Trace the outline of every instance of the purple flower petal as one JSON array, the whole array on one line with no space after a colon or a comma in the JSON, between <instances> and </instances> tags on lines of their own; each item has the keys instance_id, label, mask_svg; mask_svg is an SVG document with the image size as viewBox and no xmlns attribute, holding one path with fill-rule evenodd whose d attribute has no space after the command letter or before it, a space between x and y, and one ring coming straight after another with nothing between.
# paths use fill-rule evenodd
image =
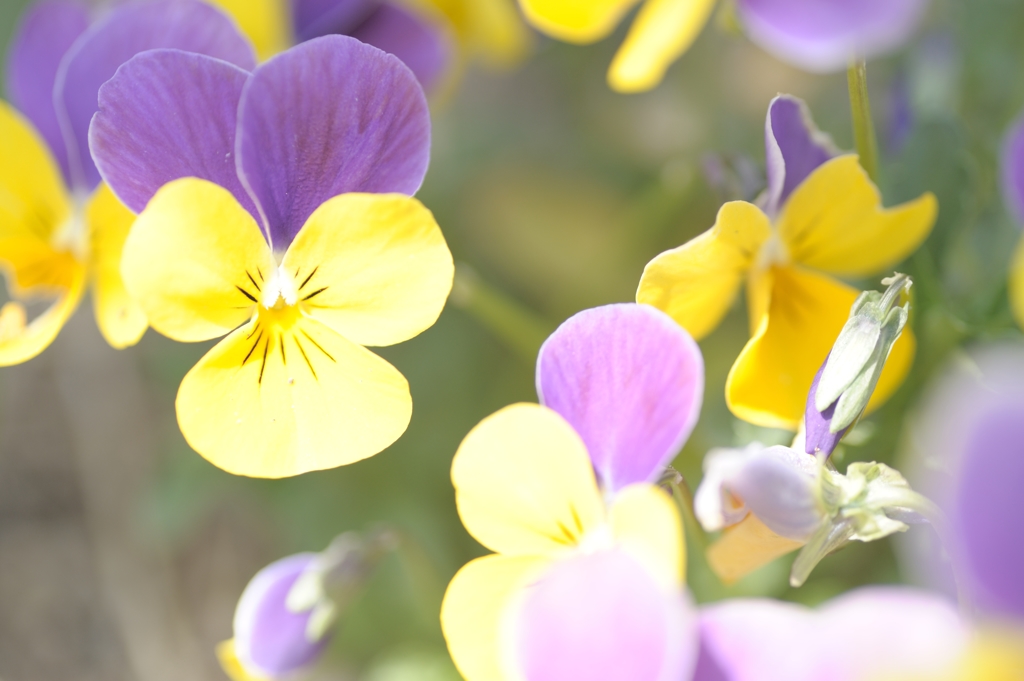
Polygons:
<instances>
[{"instance_id":1,"label":"purple flower petal","mask_svg":"<svg viewBox=\"0 0 1024 681\"><path fill-rule=\"evenodd\" d=\"M386 2L356 29L347 33L363 42L374 46L397 57L411 69L425 90L430 90L440 79L453 55L453 48L442 26L421 13L417 13L392 2Z\"/></svg>"},{"instance_id":2,"label":"purple flower petal","mask_svg":"<svg viewBox=\"0 0 1024 681\"><path fill-rule=\"evenodd\" d=\"M787 95L778 95L770 104L765 124L766 162L768 189L766 211L770 216L776 215L785 203L791 193L818 167L839 153L827 135L818 130L805 103L800 99Z\"/></svg>"},{"instance_id":3,"label":"purple flower petal","mask_svg":"<svg viewBox=\"0 0 1024 681\"><path fill-rule=\"evenodd\" d=\"M136 54L149 49L172 48L209 55L247 69L254 68L255 60L251 45L238 32L233 22L222 12L199 0L152 0L131 2L118 7L84 33L65 56L57 75L55 99L63 133L68 145L72 182L79 189L89 191L99 183L100 176L90 157L88 146L88 130L90 122L98 107L98 93L100 86L113 77L118 68Z\"/></svg>"},{"instance_id":4,"label":"purple flower petal","mask_svg":"<svg viewBox=\"0 0 1024 681\"><path fill-rule=\"evenodd\" d=\"M8 58L7 85L11 100L34 125L46 142L62 170L66 182L70 181L68 154L54 107L53 94L58 67L62 58L75 41L89 26L88 10L80 3L67 0L48 0L34 5L26 11L13 38Z\"/></svg>"},{"instance_id":5,"label":"purple flower petal","mask_svg":"<svg viewBox=\"0 0 1024 681\"><path fill-rule=\"evenodd\" d=\"M1024 223L1024 117L1020 117L1012 126L1003 144L1001 163L1002 169L1002 184L1004 199L1008 205L1013 215L1019 222Z\"/></svg>"},{"instance_id":6,"label":"purple flower petal","mask_svg":"<svg viewBox=\"0 0 1024 681\"><path fill-rule=\"evenodd\" d=\"M349 34L370 17L381 4L381 0L291 0L293 24L296 35L301 43L315 38L333 34Z\"/></svg>"},{"instance_id":7,"label":"purple flower petal","mask_svg":"<svg viewBox=\"0 0 1024 681\"><path fill-rule=\"evenodd\" d=\"M825 72L842 70L855 58L869 58L899 48L915 30L928 6L927 0L739 0L737 6L747 34L753 42L780 59L811 72Z\"/></svg>"},{"instance_id":8,"label":"purple flower petal","mask_svg":"<svg viewBox=\"0 0 1024 681\"><path fill-rule=\"evenodd\" d=\"M137 55L122 66L114 77L99 90L99 109L90 128L90 148L102 177L131 211L141 212L155 192L166 183L182 177L197 177L211 181L231 191L242 205L258 219L254 204L243 188L237 174L234 156L238 104L249 74L236 66L207 56L176 50L154 50Z\"/></svg>"},{"instance_id":9,"label":"purple flower petal","mask_svg":"<svg viewBox=\"0 0 1024 681\"><path fill-rule=\"evenodd\" d=\"M697 651L696 621L689 605L679 593L666 590L635 560L619 550L573 557L556 564L541 580L527 589L514 623L515 651L524 678L530 681L564 681L568 679L586 679L590 681L676 681L690 677Z\"/></svg>"},{"instance_id":10,"label":"purple flower petal","mask_svg":"<svg viewBox=\"0 0 1024 681\"><path fill-rule=\"evenodd\" d=\"M430 120L425 95L412 72L395 57L346 36L327 36L301 44L259 66L245 88L239 114L239 135L236 149L241 178L258 205L275 250L284 251L316 208L333 196L351 192L415 194L421 184L429 162Z\"/></svg>"},{"instance_id":11,"label":"purple flower petal","mask_svg":"<svg viewBox=\"0 0 1024 681\"><path fill-rule=\"evenodd\" d=\"M805 451L809 454L823 453L829 457L848 431L850 426L837 433L830 433L830 426L838 399L824 411L819 412L814 404L817 390L828 356L816 374L809 392L804 421L805 425Z\"/></svg>"},{"instance_id":12,"label":"purple flower petal","mask_svg":"<svg viewBox=\"0 0 1024 681\"><path fill-rule=\"evenodd\" d=\"M704 360L695 341L667 315L647 305L615 304L584 311L567 320L544 343L537 361L537 389L541 402L564 417L584 440L602 486L611 493L633 483L655 481L689 436L699 416L704 387Z\"/></svg>"},{"instance_id":13,"label":"purple flower petal","mask_svg":"<svg viewBox=\"0 0 1024 681\"><path fill-rule=\"evenodd\" d=\"M815 471L817 464L814 458L784 446L775 446L758 453L725 483L729 490L743 501L746 507L777 535L800 541L807 540L825 519L823 512L818 507L815 491Z\"/></svg>"},{"instance_id":14,"label":"purple flower petal","mask_svg":"<svg viewBox=\"0 0 1024 681\"><path fill-rule=\"evenodd\" d=\"M240 599L235 613L234 624L235 651L241 663L251 671L258 671L260 676L279 678L309 666L321 655L331 636L327 636L313 643L305 634L312 611L295 613L288 609L286 603L289 592L298 578L317 556L312 553L304 553L281 559L263 569L250 581Z\"/></svg>"}]
</instances>

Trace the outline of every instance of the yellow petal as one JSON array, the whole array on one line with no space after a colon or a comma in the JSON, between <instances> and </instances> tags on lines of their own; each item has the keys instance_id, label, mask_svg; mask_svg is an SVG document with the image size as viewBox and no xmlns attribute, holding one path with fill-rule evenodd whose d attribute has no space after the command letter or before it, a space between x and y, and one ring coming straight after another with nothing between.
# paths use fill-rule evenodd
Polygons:
<instances>
[{"instance_id":1,"label":"yellow petal","mask_svg":"<svg viewBox=\"0 0 1024 681\"><path fill-rule=\"evenodd\" d=\"M931 231L938 211L936 198L928 192L915 200L890 209L881 208L881 196L853 154L835 158L821 166L796 188L783 208L777 223L780 235L794 261L841 276L870 276L892 267L915 251Z\"/></svg>"},{"instance_id":2,"label":"yellow petal","mask_svg":"<svg viewBox=\"0 0 1024 681\"><path fill-rule=\"evenodd\" d=\"M609 85L616 91L630 93L646 91L658 85L670 65L690 47L708 21L716 0L647 0L633 24L625 41L614 58L608 74Z\"/></svg>"},{"instance_id":3,"label":"yellow petal","mask_svg":"<svg viewBox=\"0 0 1024 681\"><path fill-rule=\"evenodd\" d=\"M128 291L138 303L154 329L178 341L199 341L221 336L252 318L263 279L270 275L272 267L270 250L257 224L227 190L205 180L186 178L169 183L160 189L137 219L128 236L122 256L121 272Z\"/></svg>"},{"instance_id":4,"label":"yellow petal","mask_svg":"<svg viewBox=\"0 0 1024 681\"><path fill-rule=\"evenodd\" d=\"M62 292L48 309L30 322L27 323L25 308L19 302L8 302L0 311L0 366L9 366L29 360L43 351L54 339L76 308L81 298L85 284L85 269L72 261L70 270L66 273L70 280L68 288Z\"/></svg>"},{"instance_id":5,"label":"yellow petal","mask_svg":"<svg viewBox=\"0 0 1024 681\"><path fill-rule=\"evenodd\" d=\"M223 670L232 681L273 681L266 677L252 675L244 669L236 654L234 640L232 639L220 643L216 648L216 654L219 662Z\"/></svg>"},{"instance_id":6,"label":"yellow petal","mask_svg":"<svg viewBox=\"0 0 1024 681\"><path fill-rule=\"evenodd\" d=\"M510 681L510 676L504 671L501 635L505 617L519 590L530 582L548 563L547 559L535 556L511 556L490 555L471 561L456 574L449 585L443 600L440 615L441 626L453 661L466 681Z\"/></svg>"},{"instance_id":7,"label":"yellow petal","mask_svg":"<svg viewBox=\"0 0 1024 681\"><path fill-rule=\"evenodd\" d=\"M628 10L640 0L520 0L520 4L528 21L543 32L561 40L576 43L587 43L596 41L609 35Z\"/></svg>"},{"instance_id":8,"label":"yellow petal","mask_svg":"<svg viewBox=\"0 0 1024 681\"><path fill-rule=\"evenodd\" d=\"M827 276L793 266L772 268L765 276L765 286L771 287L768 313L763 316L754 334L733 365L726 382L726 400L733 413L740 418L760 426L796 430L803 417L807 396L815 374L827 356L846 321L858 291ZM891 395L906 376L913 358L915 343L909 327L893 347L868 408L875 408Z\"/></svg>"},{"instance_id":9,"label":"yellow petal","mask_svg":"<svg viewBox=\"0 0 1024 681\"><path fill-rule=\"evenodd\" d=\"M345 194L328 200L315 211L300 231L284 256L283 268L294 276L299 298L309 314L355 343L377 346L391 345L412 338L431 326L439 316L452 286L454 271L452 257L441 232L431 213L416 199L396 194Z\"/></svg>"},{"instance_id":10,"label":"yellow petal","mask_svg":"<svg viewBox=\"0 0 1024 681\"><path fill-rule=\"evenodd\" d=\"M229 472L252 477L279 478L348 464L374 455L394 442L407 428L412 406L407 383L399 371L375 354L347 340L319 322L302 316L294 307L279 313L261 310L259 318L233 332L204 356L182 381L176 401L179 426L189 444L213 464Z\"/></svg>"},{"instance_id":11,"label":"yellow petal","mask_svg":"<svg viewBox=\"0 0 1024 681\"><path fill-rule=\"evenodd\" d=\"M453 27L460 41L467 51L482 58L485 62L498 67L508 67L516 64L526 56L531 42L531 37L517 10L515 0L414 0L440 11Z\"/></svg>"},{"instance_id":12,"label":"yellow petal","mask_svg":"<svg viewBox=\"0 0 1024 681\"><path fill-rule=\"evenodd\" d=\"M267 59L291 46L293 35L291 24L290 2L286 0L210 0L211 3L219 7L234 18L239 28L252 42L260 61Z\"/></svg>"},{"instance_id":13,"label":"yellow petal","mask_svg":"<svg viewBox=\"0 0 1024 681\"><path fill-rule=\"evenodd\" d=\"M749 514L743 521L727 529L721 537L707 549L706 555L711 568L723 583L731 584L778 558L801 547L803 543L776 535L753 514Z\"/></svg>"},{"instance_id":14,"label":"yellow petal","mask_svg":"<svg viewBox=\"0 0 1024 681\"><path fill-rule=\"evenodd\" d=\"M136 216L117 199L104 182L97 188L86 210L91 246L90 250L94 311L100 331L111 346L120 349L133 345L139 341L148 326L148 322L141 308L127 292L121 274L121 259L125 241Z\"/></svg>"},{"instance_id":15,"label":"yellow petal","mask_svg":"<svg viewBox=\"0 0 1024 681\"><path fill-rule=\"evenodd\" d=\"M753 264L761 247L771 234L771 226L765 214L752 204L738 201L725 204L720 210L714 227L683 245L658 256L646 266L637 293L637 302L651 305L665 311L697 339L704 337L717 326L732 304L745 275Z\"/></svg>"},{"instance_id":16,"label":"yellow petal","mask_svg":"<svg viewBox=\"0 0 1024 681\"><path fill-rule=\"evenodd\" d=\"M1019 243L1014 254L1011 265L1009 283L1009 294L1011 309L1018 324L1024 329L1024 238Z\"/></svg>"},{"instance_id":17,"label":"yellow petal","mask_svg":"<svg viewBox=\"0 0 1024 681\"><path fill-rule=\"evenodd\" d=\"M604 510L585 445L570 425L555 412L543 406L523 403L507 407L483 420L463 440L453 460L452 475L460 517L470 534L486 547L505 554L545 555L575 546L585 533L603 523Z\"/></svg>"},{"instance_id":18,"label":"yellow petal","mask_svg":"<svg viewBox=\"0 0 1024 681\"><path fill-rule=\"evenodd\" d=\"M616 542L640 561L665 585L675 588L685 581L685 545L683 539L683 529L676 504L665 491L653 485L637 484L625 488L616 497L610 511L610 520Z\"/></svg>"}]
</instances>

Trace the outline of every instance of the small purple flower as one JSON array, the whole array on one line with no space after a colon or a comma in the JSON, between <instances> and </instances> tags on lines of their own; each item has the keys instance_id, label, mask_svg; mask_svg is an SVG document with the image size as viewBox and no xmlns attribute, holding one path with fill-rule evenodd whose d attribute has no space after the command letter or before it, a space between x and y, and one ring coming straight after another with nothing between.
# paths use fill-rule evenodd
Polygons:
<instances>
[{"instance_id":1,"label":"small purple flower","mask_svg":"<svg viewBox=\"0 0 1024 681\"><path fill-rule=\"evenodd\" d=\"M537 363L537 389L541 403L559 413L584 440L602 489L612 494L633 483L656 482L692 432L700 413L704 387L704 366L699 347L687 333L667 315L648 305L618 304L582 311L562 324L542 346Z\"/></svg>"},{"instance_id":2,"label":"small purple flower","mask_svg":"<svg viewBox=\"0 0 1024 681\"><path fill-rule=\"evenodd\" d=\"M809 454L822 453L827 456L831 455L851 426L846 427L835 433L831 433L830 426L838 402L838 398L824 410L820 411L814 406L819 383L828 358L816 375L809 393L804 423L805 451Z\"/></svg>"},{"instance_id":3,"label":"small purple flower","mask_svg":"<svg viewBox=\"0 0 1024 681\"><path fill-rule=\"evenodd\" d=\"M737 0L737 9L748 37L762 48L782 60L811 72L829 72L845 69L853 59L874 57L897 49L905 43L917 28L929 4L926 0Z\"/></svg>"}]
</instances>

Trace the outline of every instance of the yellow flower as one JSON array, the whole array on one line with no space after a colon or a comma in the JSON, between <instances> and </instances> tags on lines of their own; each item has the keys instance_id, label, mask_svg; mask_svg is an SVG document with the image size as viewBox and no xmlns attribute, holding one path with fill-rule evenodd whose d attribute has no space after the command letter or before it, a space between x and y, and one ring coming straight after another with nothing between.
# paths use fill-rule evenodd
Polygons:
<instances>
[{"instance_id":1,"label":"yellow flower","mask_svg":"<svg viewBox=\"0 0 1024 681\"><path fill-rule=\"evenodd\" d=\"M78 305L87 283L93 284L95 313L100 329L110 344L119 349L136 343L148 326L144 315L126 294L118 269L121 247L135 217L102 183L89 197L72 196L52 155L31 124L6 103L0 101L0 143L5 161L0 166L0 265L4 268L13 300L0 308L0 367L25 362L45 350ZM54 300L47 310L29 322L25 304L43 298Z\"/></svg>"},{"instance_id":2,"label":"yellow flower","mask_svg":"<svg viewBox=\"0 0 1024 681\"><path fill-rule=\"evenodd\" d=\"M635 557L662 585L677 590L684 579L685 564L681 522L671 498L655 485L633 484L620 491L607 507L597 484L585 444L570 424L550 408L534 404L518 404L505 408L481 422L466 437L453 459L452 476L460 518L472 536L495 553L467 563L452 580L442 604L441 624L454 662L464 677L473 681L509 679L500 633L506 625L506 617L522 589L556 561L586 552L618 548Z\"/></svg>"},{"instance_id":3,"label":"yellow flower","mask_svg":"<svg viewBox=\"0 0 1024 681\"><path fill-rule=\"evenodd\" d=\"M795 188L772 219L756 205L740 201L724 204L712 229L681 246L658 256L645 268L636 299L664 310L699 340L715 328L731 306L742 284L746 283L751 337L729 373L725 390L728 404L735 415L757 425L797 430L814 375L825 360L859 291L827 275L858 277L874 275L898 263L916 249L929 233L937 214L937 202L931 193L889 210L881 207L879 193L853 155L842 155L822 163ZM899 386L908 371L914 352L914 338L908 330L893 347L869 408L879 405Z\"/></svg>"},{"instance_id":4,"label":"yellow flower","mask_svg":"<svg viewBox=\"0 0 1024 681\"><path fill-rule=\"evenodd\" d=\"M716 0L645 0L623 44L618 51L608 73L608 82L613 89L622 92L638 92L651 89L661 81L668 67L689 48L708 20ZM630 9L638 4L640 0L519 0L528 20L541 30L559 39L576 43L590 43L607 37Z\"/></svg>"}]
</instances>

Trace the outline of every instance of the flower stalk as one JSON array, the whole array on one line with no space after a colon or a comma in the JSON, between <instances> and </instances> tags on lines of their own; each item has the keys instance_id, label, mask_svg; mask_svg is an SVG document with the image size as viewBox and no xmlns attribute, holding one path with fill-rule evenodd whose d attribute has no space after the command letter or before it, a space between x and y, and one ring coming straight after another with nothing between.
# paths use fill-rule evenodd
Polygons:
<instances>
[{"instance_id":1,"label":"flower stalk","mask_svg":"<svg viewBox=\"0 0 1024 681\"><path fill-rule=\"evenodd\" d=\"M872 181L878 183L878 150L877 139L872 117L867 84L866 63L862 58L853 62L848 69L847 75L852 118L856 147L860 162L862 166Z\"/></svg>"}]
</instances>

